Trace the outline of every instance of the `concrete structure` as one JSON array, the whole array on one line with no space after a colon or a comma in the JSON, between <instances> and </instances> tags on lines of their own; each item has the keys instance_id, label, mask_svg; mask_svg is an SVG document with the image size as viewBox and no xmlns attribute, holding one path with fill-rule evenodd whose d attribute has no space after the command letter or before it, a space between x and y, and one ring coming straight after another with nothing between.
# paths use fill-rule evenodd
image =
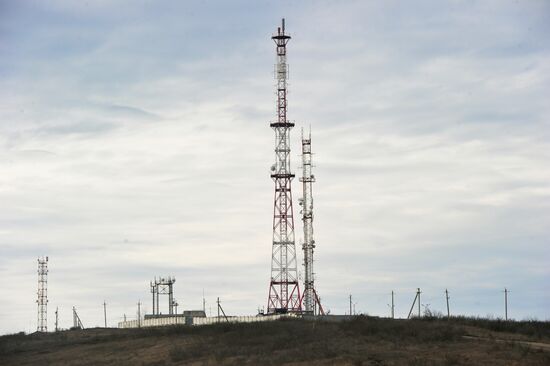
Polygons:
<instances>
[{"instance_id":1,"label":"concrete structure","mask_svg":"<svg viewBox=\"0 0 550 366\"><path fill-rule=\"evenodd\" d=\"M286 317L292 317L295 315L288 314L283 315L251 316L242 316L212 317L196 317L190 316L186 317L182 315L150 318L146 318L140 322L136 320L125 321L117 323L119 328L154 327L178 325L182 325L195 326L222 323L245 323L271 321L277 320Z\"/></svg>"},{"instance_id":2,"label":"concrete structure","mask_svg":"<svg viewBox=\"0 0 550 366\"><path fill-rule=\"evenodd\" d=\"M187 310L180 314L172 314L174 315L166 314L144 314L144 321L154 320L158 320L163 319L160 323L164 325L167 321L167 324L181 324L192 325L194 318L206 318L205 312L201 310ZM167 319L173 319L171 320L165 320Z\"/></svg>"}]
</instances>

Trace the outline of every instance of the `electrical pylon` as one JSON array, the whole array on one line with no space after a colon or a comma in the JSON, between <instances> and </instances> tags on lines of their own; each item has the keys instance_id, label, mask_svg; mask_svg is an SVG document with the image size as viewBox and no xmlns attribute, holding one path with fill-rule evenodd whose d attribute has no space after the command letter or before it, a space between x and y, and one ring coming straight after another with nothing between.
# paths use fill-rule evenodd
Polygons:
<instances>
[{"instance_id":1,"label":"electrical pylon","mask_svg":"<svg viewBox=\"0 0 550 366\"><path fill-rule=\"evenodd\" d=\"M47 332L47 305L48 301L47 296L47 287L48 261L48 257L43 258L38 258L38 281L37 302L38 306L37 313L37 332Z\"/></svg>"},{"instance_id":2,"label":"electrical pylon","mask_svg":"<svg viewBox=\"0 0 550 366\"><path fill-rule=\"evenodd\" d=\"M298 280L294 230L294 221L291 188L291 182L294 177L290 170L290 130L295 124L287 120L287 84L288 70L286 60L286 46L291 37L285 33L285 22L282 18L282 25L272 37L276 45L277 63L275 73L277 84L277 120L269 125L275 132L275 163L272 167L271 177L274 181L275 185L271 271L271 276L267 310L267 314L294 312L301 312L300 292Z\"/></svg>"},{"instance_id":3,"label":"electrical pylon","mask_svg":"<svg viewBox=\"0 0 550 366\"><path fill-rule=\"evenodd\" d=\"M320 314L324 315L324 311L315 288L313 265L313 254L315 246L315 241L313 237L313 207L312 184L315 180L312 170L311 132L311 130L306 138L302 128L302 176L300 179L303 185L303 196L300 202L302 209L302 216L304 236L304 241L302 247L304 254L304 267L305 271L304 288L302 303L304 307L304 313L313 315Z\"/></svg>"}]
</instances>

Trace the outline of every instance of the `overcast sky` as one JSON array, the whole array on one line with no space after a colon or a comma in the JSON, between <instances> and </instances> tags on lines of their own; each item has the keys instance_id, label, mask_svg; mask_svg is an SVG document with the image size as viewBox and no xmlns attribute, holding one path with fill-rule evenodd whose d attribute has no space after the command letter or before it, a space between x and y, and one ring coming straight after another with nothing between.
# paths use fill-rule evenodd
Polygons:
<instances>
[{"instance_id":1,"label":"overcast sky","mask_svg":"<svg viewBox=\"0 0 550 366\"><path fill-rule=\"evenodd\" d=\"M396 291L396 315L406 317L417 287L422 289L422 303L436 311L445 311L444 289L449 288L453 314L504 316L503 289L508 286L510 317L550 319L550 3L546 1L270 1L0 1L0 327L0 333L36 330L37 256L49 255L49 329L54 329L54 308L59 307L60 327L72 326L71 306L76 306L85 327L103 324L102 302L106 300L109 325L134 317L139 299L150 312L149 282L155 276L176 276L175 293L181 309L200 309L204 290L209 311L218 296L229 314L255 314L258 307L266 306L270 271L273 186L268 170L274 161L274 134L268 123L275 118L274 78L275 47L270 37L284 16L292 38L287 49L290 68L289 118L297 123L292 133L292 168L299 173L299 128L312 126L316 181L314 185L317 288L325 307L335 314L348 311L348 294L352 293L357 312L388 316L391 290ZM295 200L302 195L296 178L293 187ZM298 248L302 230L299 218L296 222Z\"/></svg>"}]
</instances>

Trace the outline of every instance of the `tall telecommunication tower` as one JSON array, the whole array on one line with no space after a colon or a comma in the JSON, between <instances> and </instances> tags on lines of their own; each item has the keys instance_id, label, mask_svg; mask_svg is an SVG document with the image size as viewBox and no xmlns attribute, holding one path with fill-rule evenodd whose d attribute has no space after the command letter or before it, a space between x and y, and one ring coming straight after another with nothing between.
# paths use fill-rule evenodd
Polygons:
<instances>
[{"instance_id":1,"label":"tall telecommunication tower","mask_svg":"<svg viewBox=\"0 0 550 366\"><path fill-rule=\"evenodd\" d=\"M291 188L291 182L294 177L290 170L290 130L295 124L287 120L287 84L288 70L286 60L286 46L291 37L285 33L285 20L282 18L282 25L272 37L276 45L277 62L275 73L277 84L277 120L269 125L275 130L275 163L272 167L271 177L275 184L271 273L270 287L268 300L267 313L301 312L300 293L298 280L294 230L294 223Z\"/></svg>"},{"instance_id":2,"label":"tall telecommunication tower","mask_svg":"<svg viewBox=\"0 0 550 366\"><path fill-rule=\"evenodd\" d=\"M38 309L37 332L47 332L47 305L48 301L47 296L47 278L48 270L47 266L48 262L48 257L38 258L38 289L37 293L38 297L37 299Z\"/></svg>"},{"instance_id":3,"label":"tall telecommunication tower","mask_svg":"<svg viewBox=\"0 0 550 366\"><path fill-rule=\"evenodd\" d=\"M304 235L304 240L302 248L304 253L304 261L305 273L303 298L302 302L304 306L304 313L313 315L317 313L325 315L315 288L314 280L313 261L313 254L315 246L315 241L313 237L313 207L312 184L315 180L312 170L311 133L305 138L303 128L302 131L302 176L300 180L303 184L303 196L300 202L302 209L302 216Z\"/></svg>"}]
</instances>

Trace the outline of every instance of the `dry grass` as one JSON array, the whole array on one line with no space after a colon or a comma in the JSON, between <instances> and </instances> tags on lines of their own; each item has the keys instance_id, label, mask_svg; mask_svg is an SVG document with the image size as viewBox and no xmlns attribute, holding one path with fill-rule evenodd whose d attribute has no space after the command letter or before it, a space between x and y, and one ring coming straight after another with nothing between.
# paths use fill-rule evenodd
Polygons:
<instances>
[{"instance_id":1,"label":"dry grass","mask_svg":"<svg viewBox=\"0 0 550 366\"><path fill-rule=\"evenodd\" d=\"M81 331L69 331L49 334L13 335L0 337L0 365L31 365L40 363L55 365L239 365L247 364L280 365L305 365L309 364L324 365L501 365L550 365L550 353L511 342L473 341L462 337L474 330L484 331L495 338L511 339L518 334L525 338L539 341L547 339L550 326L548 322L531 322L512 325L490 320L459 318L448 320L433 318L410 320L396 320L365 317L358 317L350 321L336 322L293 320L245 324L221 324L197 327L180 326L142 329L93 329Z\"/></svg>"}]
</instances>

